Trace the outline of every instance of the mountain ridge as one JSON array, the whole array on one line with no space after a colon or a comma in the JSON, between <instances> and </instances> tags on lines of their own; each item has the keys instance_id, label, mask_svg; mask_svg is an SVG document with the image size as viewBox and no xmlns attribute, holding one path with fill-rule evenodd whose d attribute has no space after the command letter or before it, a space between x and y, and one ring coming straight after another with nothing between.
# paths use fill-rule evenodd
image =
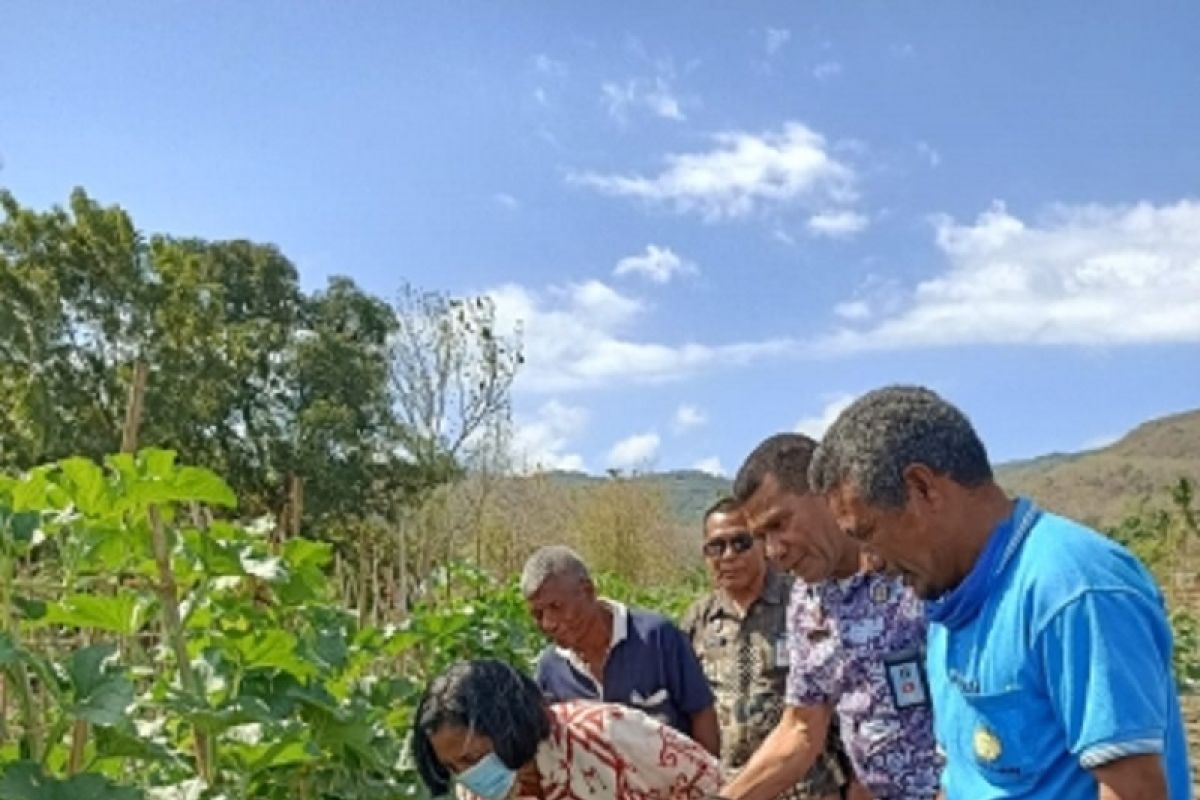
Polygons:
<instances>
[{"instance_id":1,"label":"mountain ridge","mask_svg":"<svg viewBox=\"0 0 1200 800\"><path fill-rule=\"evenodd\" d=\"M1101 528L1116 526L1126 514L1136 512L1140 504L1165 505L1167 490L1184 477L1200 486L1200 408L1146 420L1107 446L1073 452L1056 452L994 465L997 481L1010 493L1030 496L1045 508ZM694 524L712 502L730 491L731 479L694 469L681 469L658 472L636 473L621 476L661 486L673 515L683 524ZM546 474L553 480L578 485L612 479L579 472L554 471Z\"/></svg>"}]
</instances>

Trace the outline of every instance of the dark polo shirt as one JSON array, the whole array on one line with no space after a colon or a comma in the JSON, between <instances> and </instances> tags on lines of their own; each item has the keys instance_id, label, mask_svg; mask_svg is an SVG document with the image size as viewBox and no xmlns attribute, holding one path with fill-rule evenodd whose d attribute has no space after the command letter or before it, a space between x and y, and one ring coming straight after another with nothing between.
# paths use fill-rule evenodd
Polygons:
<instances>
[{"instance_id":1,"label":"dark polo shirt","mask_svg":"<svg viewBox=\"0 0 1200 800\"><path fill-rule=\"evenodd\" d=\"M713 705L714 698L703 671L688 639L672 622L657 613L627 608L619 603L605 599L613 614L613 636L602 676L591 676L580 658L570 651L554 646L547 647L539 657L536 673L537 683L551 702L585 699L618 703L637 708L687 735L691 735L691 715Z\"/></svg>"}]
</instances>

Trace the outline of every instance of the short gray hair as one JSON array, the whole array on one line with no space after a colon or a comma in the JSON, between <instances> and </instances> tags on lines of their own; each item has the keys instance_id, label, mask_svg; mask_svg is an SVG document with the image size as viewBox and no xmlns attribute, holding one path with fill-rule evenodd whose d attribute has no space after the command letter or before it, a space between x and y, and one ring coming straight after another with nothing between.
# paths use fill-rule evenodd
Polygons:
<instances>
[{"instance_id":1,"label":"short gray hair","mask_svg":"<svg viewBox=\"0 0 1200 800\"><path fill-rule=\"evenodd\" d=\"M580 556L571 548L561 545L552 545L542 547L532 554L524 566L520 581L521 592L527 598L535 594L548 579L555 576L573 577L581 582L590 581L589 571Z\"/></svg>"},{"instance_id":2,"label":"short gray hair","mask_svg":"<svg viewBox=\"0 0 1200 800\"><path fill-rule=\"evenodd\" d=\"M890 386L867 393L845 409L830 428L815 453L809 468L809 480L814 492L824 493L849 480L866 504L890 508L902 507L908 500L903 471L912 464L920 464L965 486L977 486L993 479L993 474L984 446L967 418L961 411L927 388L914 386Z\"/></svg>"}]
</instances>

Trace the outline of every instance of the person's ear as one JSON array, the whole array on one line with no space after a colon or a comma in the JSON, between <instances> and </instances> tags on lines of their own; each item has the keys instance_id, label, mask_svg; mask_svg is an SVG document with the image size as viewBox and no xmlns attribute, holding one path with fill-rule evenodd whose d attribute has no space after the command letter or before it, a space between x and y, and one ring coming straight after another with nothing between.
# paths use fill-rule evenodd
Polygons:
<instances>
[{"instance_id":1,"label":"person's ear","mask_svg":"<svg viewBox=\"0 0 1200 800\"><path fill-rule=\"evenodd\" d=\"M940 510L946 499L941 484L941 477L926 465L918 462L905 467L902 474L907 492L908 504L916 508L935 510Z\"/></svg>"}]
</instances>

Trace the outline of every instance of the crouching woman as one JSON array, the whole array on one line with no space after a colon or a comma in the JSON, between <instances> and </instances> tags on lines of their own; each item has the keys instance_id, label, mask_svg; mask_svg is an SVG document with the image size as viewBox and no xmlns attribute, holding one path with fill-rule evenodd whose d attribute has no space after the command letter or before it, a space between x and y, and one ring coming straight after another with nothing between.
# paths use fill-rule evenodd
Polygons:
<instances>
[{"instance_id":1,"label":"crouching woman","mask_svg":"<svg viewBox=\"0 0 1200 800\"><path fill-rule=\"evenodd\" d=\"M452 783L458 784L460 795L496 800L514 797L553 800L573 797L600 800L697 800L718 791L722 783L719 764L705 749L682 734L635 709L617 705L587 701L547 704L534 681L505 662L494 660L458 662L430 683L417 709L413 732L413 753L420 776L434 796L446 795Z\"/></svg>"}]
</instances>

